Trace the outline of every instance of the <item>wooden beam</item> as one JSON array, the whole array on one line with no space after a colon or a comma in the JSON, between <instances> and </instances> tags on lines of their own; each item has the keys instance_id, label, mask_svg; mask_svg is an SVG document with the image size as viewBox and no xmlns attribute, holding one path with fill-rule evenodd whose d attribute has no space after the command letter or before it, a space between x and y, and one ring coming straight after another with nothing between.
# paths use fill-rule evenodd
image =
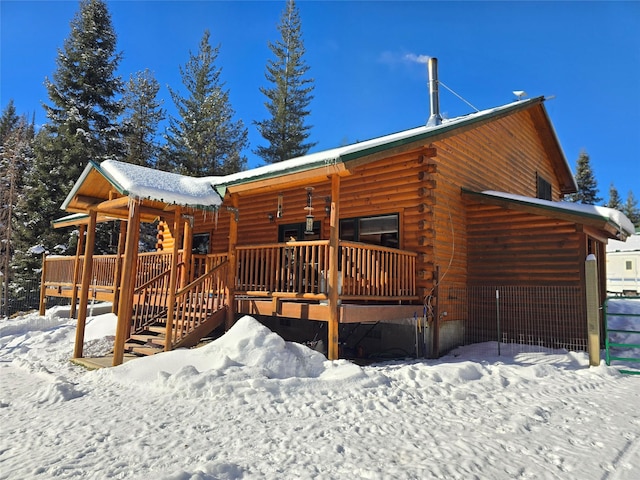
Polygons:
<instances>
[{"instance_id":1,"label":"wooden beam","mask_svg":"<svg viewBox=\"0 0 640 480\"><path fill-rule=\"evenodd\" d=\"M129 204L132 200L129 196L123 196L125 197L120 197L108 200L103 201L96 205L96 210L100 212L104 211L125 209L129 210L128 209Z\"/></svg>"},{"instance_id":2,"label":"wooden beam","mask_svg":"<svg viewBox=\"0 0 640 480\"><path fill-rule=\"evenodd\" d=\"M288 189L299 186L306 186L313 183L325 183L329 177L335 175L349 175L350 173L341 162L334 165L327 165L300 172L291 173L265 179L258 179L227 187L229 193L242 195L246 193L251 194L280 191L284 188Z\"/></svg>"},{"instance_id":3,"label":"wooden beam","mask_svg":"<svg viewBox=\"0 0 640 480\"><path fill-rule=\"evenodd\" d=\"M137 274L137 266L138 248L140 224L140 205L137 200L130 205L128 226L125 244L125 249L122 270L120 300L118 306L118 316L116 334L114 345L113 366L122 365L124 354L124 347L129 331L131 321L133 304L133 296Z\"/></svg>"},{"instance_id":4,"label":"wooden beam","mask_svg":"<svg viewBox=\"0 0 640 480\"><path fill-rule=\"evenodd\" d=\"M80 303L78 313L78 318L76 330L75 345L73 358L82 358L83 354L83 348L84 336L88 303L89 290L92 274L92 259L95 242L96 228L96 213L93 209L89 214L90 218L90 222L87 231L87 237L85 243L85 249L80 296Z\"/></svg>"},{"instance_id":5,"label":"wooden beam","mask_svg":"<svg viewBox=\"0 0 640 480\"><path fill-rule=\"evenodd\" d=\"M93 208L104 200L104 198L95 197L91 196L83 195L76 195L72 203L76 209L81 209L85 211L90 210L88 209Z\"/></svg>"},{"instance_id":6,"label":"wooden beam","mask_svg":"<svg viewBox=\"0 0 640 480\"><path fill-rule=\"evenodd\" d=\"M339 312L338 269L339 263L338 259L339 247L339 229L340 175L334 175L331 179L331 203L330 226L329 251L329 297L328 301L329 307L328 338L328 360L337 360L339 357L339 350L338 346L339 336Z\"/></svg>"}]
</instances>

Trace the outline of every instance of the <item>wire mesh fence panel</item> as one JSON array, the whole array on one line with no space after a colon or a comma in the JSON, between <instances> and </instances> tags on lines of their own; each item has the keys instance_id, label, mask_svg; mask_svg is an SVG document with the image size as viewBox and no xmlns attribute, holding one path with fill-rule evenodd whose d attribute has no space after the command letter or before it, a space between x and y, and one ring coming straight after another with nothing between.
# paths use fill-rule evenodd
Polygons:
<instances>
[{"instance_id":1,"label":"wire mesh fence panel","mask_svg":"<svg viewBox=\"0 0 640 480\"><path fill-rule=\"evenodd\" d=\"M40 293L40 276L24 281L19 285L15 283L11 283L6 291L3 283L2 288L2 295L0 312L0 316L5 317L9 317L20 312L27 312L39 309ZM59 299L65 300L64 304L69 302L68 299Z\"/></svg>"},{"instance_id":2,"label":"wire mesh fence panel","mask_svg":"<svg viewBox=\"0 0 640 480\"><path fill-rule=\"evenodd\" d=\"M462 320L464 324L464 332L462 341L465 345L492 342L486 348L515 353L548 349L564 349L576 351L587 351L587 332L584 293L581 287L551 286L472 286L470 287L454 287L449 290L446 298L448 310L446 320Z\"/></svg>"}]
</instances>

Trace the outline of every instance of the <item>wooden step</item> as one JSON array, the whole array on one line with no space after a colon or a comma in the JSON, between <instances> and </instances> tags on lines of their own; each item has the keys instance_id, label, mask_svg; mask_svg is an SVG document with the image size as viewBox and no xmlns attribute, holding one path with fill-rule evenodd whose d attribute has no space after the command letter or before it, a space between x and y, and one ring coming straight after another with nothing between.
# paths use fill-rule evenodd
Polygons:
<instances>
[{"instance_id":1,"label":"wooden step","mask_svg":"<svg viewBox=\"0 0 640 480\"><path fill-rule=\"evenodd\" d=\"M132 341L138 342L142 344L149 344L156 345L164 347L165 343L165 337L157 334L147 333L141 334L135 334L130 336L129 340Z\"/></svg>"},{"instance_id":2,"label":"wooden step","mask_svg":"<svg viewBox=\"0 0 640 480\"><path fill-rule=\"evenodd\" d=\"M147 330L150 332L157 333L155 334L161 335L165 334L166 330L166 327L161 325L157 326L151 326L147 327Z\"/></svg>"},{"instance_id":3,"label":"wooden step","mask_svg":"<svg viewBox=\"0 0 640 480\"><path fill-rule=\"evenodd\" d=\"M131 350L130 351L135 354L140 355L146 356L153 355L160 353L164 351L162 348L153 347L149 346L132 346Z\"/></svg>"}]
</instances>

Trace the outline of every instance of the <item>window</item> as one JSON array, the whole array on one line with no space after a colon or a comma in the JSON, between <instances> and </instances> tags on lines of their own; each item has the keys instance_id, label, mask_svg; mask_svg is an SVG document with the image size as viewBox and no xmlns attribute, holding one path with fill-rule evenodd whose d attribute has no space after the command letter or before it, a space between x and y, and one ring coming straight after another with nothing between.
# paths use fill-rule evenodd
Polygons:
<instances>
[{"instance_id":1,"label":"window","mask_svg":"<svg viewBox=\"0 0 640 480\"><path fill-rule=\"evenodd\" d=\"M547 200L552 200L552 193L551 184L545 179L536 173L536 179L537 187L536 194L537 198Z\"/></svg>"},{"instance_id":2,"label":"window","mask_svg":"<svg viewBox=\"0 0 640 480\"><path fill-rule=\"evenodd\" d=\"M316 240L320 239L321 221L314 221L313 228L313 234L309 234L305 233L306 225L305 223L288 224L279 226L278 237L278 242L285 242L293 240L303 241L304 240Z\"/></svg>"},{"instance_id":3,"label":"window","mask_svg":"<svg viewBox=\"0 0 640 480\"><path fill-rule=\"evenodd\" d=\"M631 260L627 260L625 263L625 269L628 270L632 270L632 262Z\"/></svg>"},{"instance_id":4,"label":"window","mask_svg":"<svg viewBox=\"0 0 640 480\"><path fill-rule=\"evenodd\" d=\"M395 248L399 248L399 218L398 214L393 214L384 216L368 217L363 217L340 220L340 238L344 240L358 241L364 243Z\"/></svg>"},{"instance_id":5,"label":"window","mask_svg":"<svg viewBox=\"0 0 640 480\"><path fill-rule=\"evenodd\" d=\"M194 234L192 242L192 254L209 254L210 234L208 233L203 233L201 234Z\"/></svg>"}]
</instances>

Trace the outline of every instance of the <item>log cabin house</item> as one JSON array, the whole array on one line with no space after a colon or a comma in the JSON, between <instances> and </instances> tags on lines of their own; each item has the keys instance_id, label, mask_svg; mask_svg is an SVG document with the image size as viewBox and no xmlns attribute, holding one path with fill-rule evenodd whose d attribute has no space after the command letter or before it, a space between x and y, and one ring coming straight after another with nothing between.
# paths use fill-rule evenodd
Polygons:
<instances>
[{"instance_id":1,"label":"log cabin house","mask_svg":"<svg viewBox=\"0 0 640 480\"><path fill-rule=\"evenodd\" d=\"M90 162L61 207L72 214L54 223L55 227L76 226L82 234L75 257L45 257L43 268L42 311L47 296L66 296L79 301L75 358L82 357L84 326L90 299L111 300L118 317L113 364L120 364L127 349L145 353L193 345L221 324L228 329L239 315L250 314L270 325L316 325L323 336L329 360L340 357L343 339L353 335L355 326L408 325L412 332L428 332L409 354L436 356L465 342L465 333L480 328L488 339L496 339L495 327L481 325L484 312L492 310L492 302L473 293L484 287L562 288L562 295L536 293L529 334L541 344L549 344L548 331L578 339L587 337L584 315L584 259L591 252L599 259L602 299L605 295L605 246L609 238L623 239L634 231L627 218L613 210L559 202L565 194L576 192L576 185L540 96L452 119L441 120L432 100L432 114L427 125L386 136L222 177L192 178L112 161ZM121 221L118 253L111 256L92 256L96 222ZM139 222L159 222L157 252L138 253ZM506 329L510 316L517 317L527 297L503 315ZM560 324L573 322L577 316L578 332L564 333ZM546 315L549 305L561 314Z\"/></svg>"}]
</instances>

